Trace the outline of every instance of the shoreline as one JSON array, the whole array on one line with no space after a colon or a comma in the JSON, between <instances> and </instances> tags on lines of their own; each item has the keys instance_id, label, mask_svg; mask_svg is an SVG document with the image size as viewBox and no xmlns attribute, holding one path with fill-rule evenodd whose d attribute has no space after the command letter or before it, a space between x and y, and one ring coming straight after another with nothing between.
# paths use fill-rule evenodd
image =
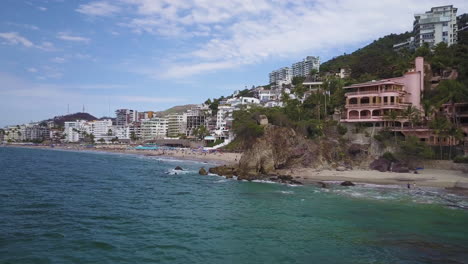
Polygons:
<instances>
[{"instance_id":1,"label":"shoreline","mask_svg":"<svg viewBox=\"0 0 468 264\"><path fill-rule=\"evenodd\" d=\"M413 189L414 186L427 187L431 187L454 191L462 193L468 196L468 174L456 170L436 169L427 169L421 170L418 174L408 173L381 172L373 170L365 170L361 169L357 170L340 171L330 170L320 170L313 168L294 168L290 169L281 169L276 171L278 175L286 175L291 176L305 185L315 185L319 182L337 182L350 181L354 183L366 184L407 186L409 183ZM211 164L217 166L231 166L237 164L243 154L240 153L221 152L215 153L204 153L193 151L188 149L182 150L132 150L122 146L95 148L89 148L72 145L51 147L45 146L3 145L7 147L14 147L36 149L58 150L82 152L94 152L138 155L152 157L158 157L170 159L193 161Z\"/></svg>"},{"instance_id":2,"label":"shoreline","mask_svg":"<svg viewBox=\"0 0 468 264\"><path fill-rule=\"evenodd\" d=\"M202 153L190 150L191 149L179 150L136 150L124 148L120 146L113 148L103 147L105 148L88 148L80 146L71 145L50 147L50 146L17 145L2 145L6 147L11 147L35 149L54 150L72 151L81 152L96 152L107 153L124 154L137 155L151 157L158 157L170 159L193 161L206 163L210 163L214 165L221 166L225 165L227 166L236 164L242 155L241 153L222 152L214 153Z\"/></svg>"},{"instance_id":3,"label":"shoreline","mask_svg":"<svg viewBox=\"0 0 468 264\"><path fill-rule=\"evenodd\" d=\"M350 181L354 183L363 184L390 185L395 185L405 187L410 183L410 188L421 187L431 187L460 192L468 196L468 175L460 171L436 169L425 169L417 172L419 174L409 173L381 172L373 170L351 170L345 171L323 170L319 170L311 168L296 168L294 169L279 170L279 174L293 176L293 178L306 184L316 184L319 182L339 182Z\"/></svg>"}]
</instances>

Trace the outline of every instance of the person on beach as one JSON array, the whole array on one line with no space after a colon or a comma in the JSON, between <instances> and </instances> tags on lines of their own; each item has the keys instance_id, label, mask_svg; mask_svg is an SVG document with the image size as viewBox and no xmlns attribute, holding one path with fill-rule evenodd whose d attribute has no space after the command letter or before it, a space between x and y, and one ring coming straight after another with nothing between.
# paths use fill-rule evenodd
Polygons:
<instances>
[{"instance_id":1,"label":"person on beach","mask_svg":"<svg viewBox=\"0 0 468 264\"><path fill-rule=\"evenodd\" d=\"M407 188L410 189L411 187L410 183L407 183Z\"/></svg>"}]
</instances>

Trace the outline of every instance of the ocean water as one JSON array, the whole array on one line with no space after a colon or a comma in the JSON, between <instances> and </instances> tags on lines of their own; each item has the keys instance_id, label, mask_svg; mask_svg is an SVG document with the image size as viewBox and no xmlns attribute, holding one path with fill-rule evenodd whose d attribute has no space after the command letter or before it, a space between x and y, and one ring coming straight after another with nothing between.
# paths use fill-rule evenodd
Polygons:
<instances>
[{"instance_id":1,"label":"ocean water","mask_svg":"<svg viewBox=\"0 0 468 264\"><path fill-rule=\"evenodd\" d=\"M139 156L0 147L0 263L412 263L468 263L468 203L466 198L434 189L407 190L398 186L384 188L370 185L321 189L311 186L291 186L278 184L227 180L218 176L201 176L197 174L199 167L211 165L196 162L167 160ZM181 165L186 171L175 174L173 168Z\"/></svg>"}]
</instances>

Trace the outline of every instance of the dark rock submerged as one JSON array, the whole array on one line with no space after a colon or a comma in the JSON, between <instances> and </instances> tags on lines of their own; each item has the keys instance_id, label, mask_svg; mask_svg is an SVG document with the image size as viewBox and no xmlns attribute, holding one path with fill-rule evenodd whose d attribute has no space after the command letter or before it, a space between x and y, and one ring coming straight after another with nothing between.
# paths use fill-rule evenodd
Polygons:
<instances>
[{"instance_id":1,"label":"dark rock submerged","mask_svg":"<svg viewBox=\"0 0 468 264\"><path fill-rule=\"evenodd\" d=\"M204 169L203 167L199 169L199 174L202 175L208 175L208 173L205 168Z\"/></svg>"}]
</instances>

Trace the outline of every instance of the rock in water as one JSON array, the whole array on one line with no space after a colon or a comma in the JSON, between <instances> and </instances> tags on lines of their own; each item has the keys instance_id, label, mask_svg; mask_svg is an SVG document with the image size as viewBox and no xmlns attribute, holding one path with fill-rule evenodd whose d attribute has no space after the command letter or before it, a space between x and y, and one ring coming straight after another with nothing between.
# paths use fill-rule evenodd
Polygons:
<instances>
[{"instance_id":1,"label":"rock in water","mask_svg":"<svg viewBox=\"0 0 468 264\"><path fill-rule=\"evenodd\" d=\"M327 188L328 187L326 183L322 182L318 182L315 184L319 187L323 188Z\"/></svg>"},{"instance_id":2,"label":"rock in water","mask_svg":"<svg viewBox=\"0 0 468 264\"><path fill-rule=\"evenodd\" d=\"M355 186L355 184L350 181L345 181L340 184L342 186Z\"/></svg>"},{"instance_id":3,"label":"rock in water","mask_svg":"<svg viewBox=\"0 0 468 264\"><path fill-rule=\"evenodd\" d=\"M174 170L178 170L183 171L183 170L180 166L176 166Z\"/></svg>"},{"instance_id":4,"label":"rock in water","mask_svg":"<svg viewBox=\"0 0 468 264\"><path fill-rule=\"evenodd\" d=\"M228 166L221 166L217 167L213 167L208 169L209 173L216 174L220 176L224 176L227 178L232 178L233 176L237 176L237 169L236 167Z\"/></svg>"},{"instance_id":5,"label":"rock in water","mask_svg":"<svg viewBox=\"0 0 468 264\"><path fill-rule=\"evenodd\" d=\"M202 167L201 169L200 167L199 174L202 175L208 175L208 173L204 167Z\"/></svg>"}]
</instances>

